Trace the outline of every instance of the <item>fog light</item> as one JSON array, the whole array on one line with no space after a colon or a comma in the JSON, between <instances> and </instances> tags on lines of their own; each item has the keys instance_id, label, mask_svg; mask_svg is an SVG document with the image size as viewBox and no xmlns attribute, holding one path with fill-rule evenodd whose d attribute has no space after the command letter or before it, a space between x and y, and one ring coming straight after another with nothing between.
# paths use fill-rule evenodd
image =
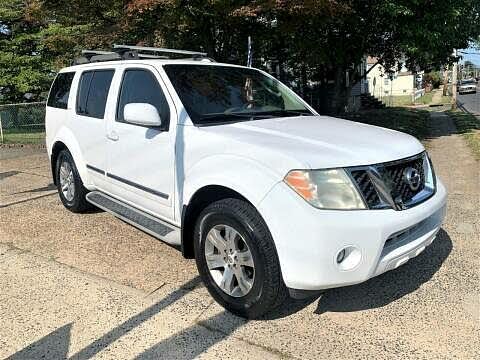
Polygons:
<instances>
[{"instance_id":1,"label":"fog light","mask_svg":"<svg viewBox=\"0 0 480 360\"><path fill-rule=\"evenodd\" d=\"M336 264L340 270L345 271L353 270L355 268L360 264L362 256L360 251L357 247L353 246L347 246L338 252L335 258Z\"/></svg>"}]
</instances>

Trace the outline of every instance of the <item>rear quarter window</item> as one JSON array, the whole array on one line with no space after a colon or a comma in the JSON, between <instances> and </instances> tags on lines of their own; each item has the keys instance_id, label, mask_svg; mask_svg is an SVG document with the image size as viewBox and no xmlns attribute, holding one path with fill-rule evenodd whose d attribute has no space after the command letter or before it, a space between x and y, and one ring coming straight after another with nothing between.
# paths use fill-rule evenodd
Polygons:
<instances>
[{"instance_id":1,"label":"rear quarter window","mask_svg":"<svg viewBox=\"0 0 480 360\"><path fill-rule=\"evenodd\" d=\"M70 92L71 85L75 74L75 72L65 72L63 73L59 73L55 79L51 88L47 103L47 106L57 108L63 109L67 109L68 105L68 100Z\"/></svg>"}]
</instances>

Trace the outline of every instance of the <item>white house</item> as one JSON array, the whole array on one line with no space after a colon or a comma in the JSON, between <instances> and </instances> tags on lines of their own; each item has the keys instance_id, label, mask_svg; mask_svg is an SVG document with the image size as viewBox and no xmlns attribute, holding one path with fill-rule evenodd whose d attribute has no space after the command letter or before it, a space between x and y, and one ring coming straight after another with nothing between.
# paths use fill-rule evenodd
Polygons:
<instances>
[{"instance_id":1,"label":"white house","mask_svg":"<svg viewBox=\"0 0 480 360\"><path fill-rule=\"evenodd\" d=\"M422 94L421 87L421 80L423 72L415 74L407 70L403 64L401 70L390 73L381 65L377 63L377 59L372 57L367 57L367 71L371 69L367 76L368 88L368 92L372 95L381 100L385 97L394 96L404 96L408 95L416 98Z\"/></svg>"}]
</instances>

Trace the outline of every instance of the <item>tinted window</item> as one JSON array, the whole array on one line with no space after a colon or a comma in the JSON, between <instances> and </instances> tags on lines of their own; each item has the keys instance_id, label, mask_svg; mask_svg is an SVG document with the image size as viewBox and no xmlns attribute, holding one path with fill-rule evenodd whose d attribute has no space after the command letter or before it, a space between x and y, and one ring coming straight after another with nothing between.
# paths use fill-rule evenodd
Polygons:
<instances>
[{"instance_id":1,"label":"tinted window","mask_svg":"<svg viewBox=\"0 0 480 360\"><path fill-rule=\"evenodd\" d=\"M164 68L192 121L197 124L220 123L242 121L247 121L251 119L292 116L305 114L309 115L313 114L305 106L298 97L276 80L254 69L249 68L212 65L190 65L177 64L173 65L165 65Z\"/></svg>"},{"instance_id":2,"label":"tinted window","mask_svg":"<svg viewBox=\"0 0 480 360\"><path fill-rule=\"evenodd\" d=\"M103 119L104 115L107 98L114 72L113 70L100 70L96 71L84 72L81 77L79 87L77 103L77 113L92 117Z\"/></svg>"},{"instance_id":3,"label":"tinted window","mask_svg":"<svg viewBox=\"0 0 480 360\"><path fill-rule=\"evenodd\" d=\"M63 109L67 109L69 95L72 82L75 72L68 72L66 73L59 73L56 78L52 86L49 96L47 104L48 106Z\"/></svg>"},{"instance_id":4,"label":"tinted window","mask_svg":"<svg viewBox=\"0 0 480 360\"><path fill-rule=\"evenodd\" d=\"M122 83L117 112L117 120L123 122L124 122L124 106L130 103L148 103L156 107L163 122L167 125L169 117L169 107L162 90L158 82L154 76L150 71L137 69L125 70Z\"/></svg>"},{"instance_id":5,"label":"tinted window","mask_svg":"<svg viewBox=\"0 0 480 360\"><path fill-rule=\"evenodd\" d=\"M90 83L93 76L93 72L84 72L81 76L79 83L79 86L77 100L76 110L78 114L86 114L86 106L89 89Z\"/></svg>"}]
</instances>

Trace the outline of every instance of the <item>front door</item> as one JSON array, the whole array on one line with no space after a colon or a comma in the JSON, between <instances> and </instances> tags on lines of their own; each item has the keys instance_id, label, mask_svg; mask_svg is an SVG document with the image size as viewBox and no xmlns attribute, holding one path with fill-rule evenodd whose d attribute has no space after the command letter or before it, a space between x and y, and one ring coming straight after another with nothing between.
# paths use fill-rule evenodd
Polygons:
<instances>
[{"instance_id":1,"label":"front door","mask_svg":"<svg viewBox=\"0 0 480 360\"><path fill-rule=\"evenodd\" d=\"M166 220L173 221L174 187L174 146L175 142L176 114L172 101L166 97L163 83L156 69L146 65L140 66L125 67L118 91L118 101L115 118L110 120L107 125L107 178L109 183L107 191L115 197L127 202L134 206ZM125 105L130 103L149 103L156 108L162 121L162 127L150 127L132 124L124 120L123 112Z\"/></svg>"}]
</instances>

